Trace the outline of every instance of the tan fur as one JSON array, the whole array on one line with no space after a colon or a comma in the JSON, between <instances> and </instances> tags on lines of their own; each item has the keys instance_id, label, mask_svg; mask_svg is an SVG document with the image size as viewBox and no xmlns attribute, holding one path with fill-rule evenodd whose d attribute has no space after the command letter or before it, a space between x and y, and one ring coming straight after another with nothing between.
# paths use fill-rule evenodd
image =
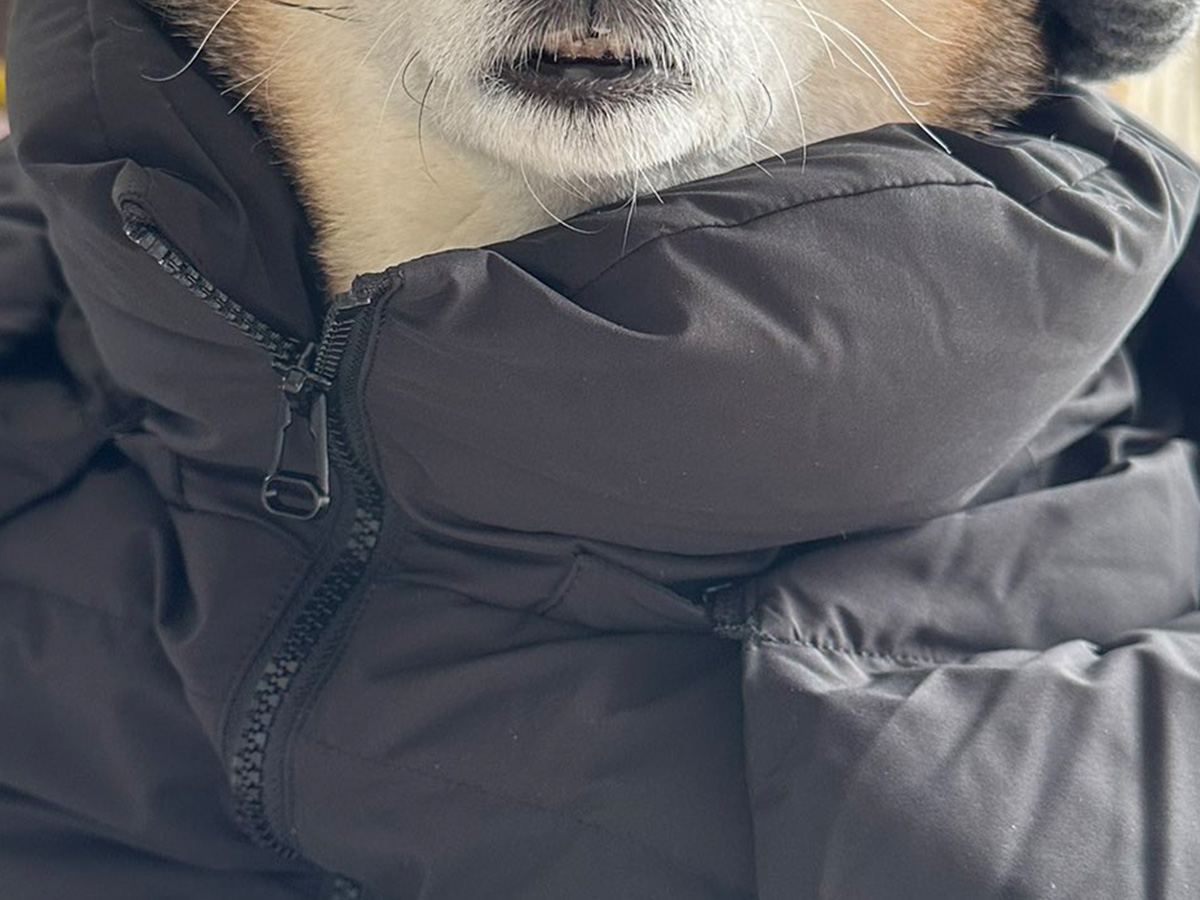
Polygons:
<instances>
[{"instance_id":1,"label":"tan fur","mask_svg":"<svg viewBox=\"0 0 1200 900\"><path fill-rule=\"evenodd\" d=\"M543 205L564 216L593 204L566 194L531 190L527 176L444 135L419 114L420 93L389 79L403 60L380 66L364 64L364 37L337 18L264 0L239 0L208 38L203 52L229 83L231 104L249 92L246 104L264 125L292 172L318 231L318 252L333 289L344 288L355 274L447 248L479 245L512 237L553 222ZM807 0L807 5L841 50L825 44L813 31L807 71L790 73L800 83L794 91L776 91L775 126L763 130L761 146L747 146L740 160L720 155L708 166L684 171L689 179L798 145L793 100L799 105L809 143L917 115L927 124L984 130L1023 107L1040 84L1045 66L1031 0ZM205 37L232 0L159 0L174 20L196 37ZM877 62L849 36L859 36L892 73L909 110L878 83ZM778 16L798 16L780 0L760 0L779 7ZM337 9L340 0L307 0Z\"/></svg>"}]
</instances>

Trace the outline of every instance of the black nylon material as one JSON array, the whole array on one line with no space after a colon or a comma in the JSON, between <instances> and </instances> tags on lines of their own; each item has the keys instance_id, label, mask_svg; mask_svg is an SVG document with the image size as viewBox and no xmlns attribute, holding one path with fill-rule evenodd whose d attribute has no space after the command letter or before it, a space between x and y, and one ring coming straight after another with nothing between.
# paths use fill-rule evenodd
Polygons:
<instances>
[{"instance_id":1,"label":"black nylon material","mask_svg":"<svg viewBox=\"0 0 1200 900\"><path fill-rule=\"evenodd\" d=\"M187 55L129 0L22 4L12 62L15 164L7 143L0 151L0 889L3 899L329 897L341 872L376 900L934 898L1191 898L1198 883L1195 740L1200 731L1200 494L1196 485L1198 248L1187 245L1199 188L1190 164L1093 96L1066 86L1011 130L984 139L944 134L951 156L905 125L835 140L788 159L672 190L625 225L624 210L597 210L579 223L594 236L554 228L494 247L438 254L400 266L397 288L365 312L365 358L340 372L335 388L388 502L378 550L285 697L263 769L267 828L301 857L286 863L236 834L227 779L247 698L283 633L337 558L355 511L343 472L328 515L306 524L272 518L258 502L279 419L278 377L266 355L171 279L121 233L120 203L134 199L205 276L264 322L301 341L314 338L321 303L300 211L267 148L195 67L164 83L141 77L178 70Z\"/></svg>"}]
</instances>

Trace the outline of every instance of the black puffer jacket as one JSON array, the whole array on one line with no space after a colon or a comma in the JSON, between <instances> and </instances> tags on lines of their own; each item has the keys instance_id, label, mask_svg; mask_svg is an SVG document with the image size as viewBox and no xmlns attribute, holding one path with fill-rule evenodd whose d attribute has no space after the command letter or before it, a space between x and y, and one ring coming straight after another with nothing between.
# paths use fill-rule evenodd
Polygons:
<instances>
[{"instance_id":1,"label":"black puffer jacket","mask_svg":"<svg viewBox=\"0 0 1200 900\"><path fill-rule=\"evenodd\" d=\"M388 900L579 900L1192 898L1200 884L1200 512L1193 441L1200 433L1200 249L1184 250L1197 205L1198 175L1177 154L1088 94L1065 89L1009 131L984 140L943 133L952 156L906 126L823 143L800 157L677 189L635 217L626 244L622 210L588 214L586 236L557 228L489 249L442 253L360 281L326 316L308 264L306 226L265 145L195 68L166 83L142 77L180 68L180 52L130 0L60 0L17 10L12 143L0 145L0 898L211 900L357 896Z\"/></svg>"}]
</instances>

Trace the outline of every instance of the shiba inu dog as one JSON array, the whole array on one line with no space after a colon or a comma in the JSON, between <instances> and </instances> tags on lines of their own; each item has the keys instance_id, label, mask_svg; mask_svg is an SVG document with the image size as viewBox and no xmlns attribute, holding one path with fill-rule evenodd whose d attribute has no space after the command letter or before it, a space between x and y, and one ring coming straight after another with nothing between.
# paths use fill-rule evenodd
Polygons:
<instances>
[{"instance_id":1,"label":"shiba inu dog","mask_svg":"<svg viewBox=\"0 0 1200 900\"><path fill-rule=\"evenodd\" d=\"M1047 67L1035 0L154 0L224 80L232 105L250 108L283 156L317 229L319 255L333 289L343 288L354 275L434 251L508 239L594 206L636 198L828 138L894 121L983 130L1022 108L1043 81Z\"/></svg>"}]
</instances>

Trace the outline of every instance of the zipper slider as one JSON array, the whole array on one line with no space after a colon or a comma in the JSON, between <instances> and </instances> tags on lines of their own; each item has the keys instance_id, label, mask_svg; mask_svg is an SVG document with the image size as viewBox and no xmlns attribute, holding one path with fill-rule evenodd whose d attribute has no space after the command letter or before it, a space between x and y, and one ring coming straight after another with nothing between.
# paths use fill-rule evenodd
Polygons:
<instances>
[{"instance_id":1,"label":"zipper slider","mask_svg":"<svg viewBox=\"0 0 1200 900\"><path fill-rule=\"evenodd\" d=\"M309 343L298 361L285 370L281 384L282 406L282 423L278 431L273 462L263 482L260 497L268 512L287 518L309 520L315 519L328 507L331 497L327 390L331 385L330 381L313 371L310 365L318 347Z\"/></svg>"},{"instance_id":2,"label":"zipper slider","mask_svg":"<svg viewBox=\"0 0 1200 900\"><path fill-rule=\"evenodd\" d=\"M319 516L331 503L329 417L327 393L333 386L360 313L400 282L399 269L393 268L377 275L358 276L350 291L335 298L325 317L319 342L309 344L290 361L276 357L276 368L282 372L281 390L283 401L282 423L277 435L274 460L261 489L262 502L269 512L286 518L312 520Z\"/></svg>"}]
</instances>

